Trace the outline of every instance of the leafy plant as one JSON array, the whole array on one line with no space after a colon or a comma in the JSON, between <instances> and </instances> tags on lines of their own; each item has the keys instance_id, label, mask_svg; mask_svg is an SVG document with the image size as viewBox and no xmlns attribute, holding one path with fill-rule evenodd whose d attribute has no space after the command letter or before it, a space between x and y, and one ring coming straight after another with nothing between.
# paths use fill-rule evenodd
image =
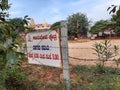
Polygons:
<instances>
[{"instance_id":1,"label":"leafy plant","mask_svg":"<svg viewBox=\"0 0 120 90\"><path fill-rule=\"evenodd\" d=\"M93 50L96 52L92 54L94 54L98 56L98 60L102 62L102 63L104 67L105 62L109 60L111 58L117 55L119 50L119 47L116 45L112 46L109 40L105 40L105 41L99 43L95 43L94 46Z\"/></svg>"},{"instance_id":2,"label":"leafy plant","mask_svg":"<svg viewBox=\"0 0 120 90\"><path fill-rule=\"evenodd\" d=\"M12 66L9 66L5 68L0 72L0 87L5 89L1 89L3 90L37 90L38 86L37 81L31 79L30 80L26 74L21 72L20 69L11 67Z\"/></svg>"},{"instance_id":3,"label":"leafy plant","mask_svg":"<svg viewBox=\"0 0 120 90\"><path fill-rule=\"evenodd\" d=\"M87 35L88 27L90 22L85 14L81 13L77 12L79 13L76 13L71 15L67 18L68 26L68 35L70 35L74 36L78 38L80 34L81 35L87 36L85 35Z\"/></svg>"},{"instance_id":4,"label":"leafy plant","mask_svg":"<svg viewBox=\"0 0 120 90\"><path fill-rule=\"evenodd\" d=\"M96 65L94 73L97 74L104 74L105 72L106 71L104 66L102 65L104 64L99 63L97 64Z\"/></svg>"},{"instance_id":5,"label":"leafy plant","mask_svg":"<svg viewBox=\"0 0 120 90\"><path fill-rule=\"evenodd\" d=\"M120 18L120 6L112 5L109 7L108 7L107 11L109 11L109 14L114 13L112 14L116 14L117 18Z\"/></svg>"},{"instance_id":6,"label":"leafy plant","mask_svg":"<svg viewBox=\"0 0 120 90\"><path fill-rule=\"evenodd\" d=\"M25 25L27 25L27 20L29 19L28 16L26 16L22 19L11 19L0 23L0 51L1 61L0 61L2 64L3 69L5 65L6 66L8 64L15 64L13 65L17 64L21 56L23 56L23 52L22 54L21 51L18 51L18 47L22 46L21 45L21 42L18 42L21 37L19 33L19 30L22 29L20 28L25 29ZM22 24L19 26L15 24L17 24L20 23Z\"/></svg>"},{"instance_id":7,"label":"leafy plant","mask_svg":"<svg viewBox=\"0 0 120 90\"><path fill-rule=\"evenodd\" d=\"M85 69L89 69L87 71L84 69L80 69L81 71L80 73L78 68L77 70L76 68L76 72L74 68L74 72L71 72L75 74L76 74L71 84L71 88L72 86L71 90L119 90L120 88L120 77L119 75L120 69L117 68L115 71L115 68L103 66L102 64L98 64L95 66L90 67L92 66L87 67L89 66L83 66L87 68ZM72 68L80 66L80 65L76 66L73 66Z\"/></svg>"},{"instance_id":8,"label":"leafy plant","mask_svg":"<svg viewBox=\"0 0 120 90\"><path fill-rule=\"evenodd\" d=\"M118 69L120 62L120 58L116 59L112 59L114 60L117 67Z\"/></svg>"},{"instance_id":9,"label":"leafy plant","mask_svg":"<svg viewBox=\"0 0 120 90\"><path fill-rule=\"evenodd\" d=\"M60 30L61 26L60 21L59 22L55 22L54 25L53 23L50 29L54 30L59 28Z\"/></svg>"},{"instance_id":10,"label":"leafy plant","mask_svg":"<svg viewBox=\"0 0 120 90\"><path fill-rule=\"evenodd\" d=\"M97 21L91 28L89 32L93 34L98 34L100 32L105 32L103 31L107 28L113 28L113 24L117 23L116 22L108 20L99 20L101 21Z\"/></svg>"},{"instance_id":11,"label":"leafy plant","mask_svg":"<svg viewBox=\"0 0 120 90\"><path fill-rule=\"evenodd\" d=\"M71 71L77 73L75 74L79 74L80 72L87 71L85 72L89 71L89 68L85 67L87 66L81 65L76 65L78 66L74 66Z\"/></svg>"}]
</instances>

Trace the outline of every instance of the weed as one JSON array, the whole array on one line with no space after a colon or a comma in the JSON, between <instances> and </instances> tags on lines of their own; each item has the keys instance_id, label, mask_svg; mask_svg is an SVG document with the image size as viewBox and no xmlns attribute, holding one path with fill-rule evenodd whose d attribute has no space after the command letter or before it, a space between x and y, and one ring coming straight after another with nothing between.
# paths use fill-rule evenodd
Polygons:
<instances>
[{"instance_id":1,"label":"weed","mask_svg":"<svg viewBox=\"0 0 120 90\"><path fill-rule=\"evenodd\" d=\"M0 89L2 87L7 89L5 90L37 90L37 82L33 80L28 79L28 76L20 71L20 70L16 68L7 67L3 69L0 73L0 82L1 80L0 85Z\"/></svg>"},{"instance_id":2,"label":"weed","mask_svg":"<svg viewBox=\"0 0 120 90\"><path fill-rule=\"evenodd\" d=\"M98 56L98 60L102 62L102 63L104 67L105 62L109 60L111 58L117 55L118 53L119 47L116 45L112 46L109 40L105 40L104 42L99 43L95 43L94 46L93 50L96 52L92 54L94 54Z\"/></svg>"},{"instance_id":3,"label":"weed","mask_svg":"<svg viewBox=\"0 0 120 90\"><path fill-rule=\"evenodd\" d=\"M114 62L115 60L115 63L118 69L120 62L120 58L117 59L113 59Z\"/></svg>"}]
</instances>

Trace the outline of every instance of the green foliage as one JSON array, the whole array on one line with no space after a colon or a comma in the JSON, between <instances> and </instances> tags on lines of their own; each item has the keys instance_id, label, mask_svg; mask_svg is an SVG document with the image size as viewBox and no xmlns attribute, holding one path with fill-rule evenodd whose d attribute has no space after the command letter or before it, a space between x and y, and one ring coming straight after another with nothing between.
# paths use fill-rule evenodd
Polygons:
<instances>
[{"instance_id":1,"label":"green foliage","mask_svg":"<svg viewBox=\"0 0 120 90\"><path fill-rule=\"evenodd\" d=\"M102 66L101 64L96 64L98 65L90 67L86 66L81 65L83 66L77 65L79 66L74 66L71 68L82 67L87 68L85 69L78 68L73 70L72 69L72 73L76 74L76 76L75 76L73 81L71 83L71 88L72 86L71 90L119 90L120 88L120 80L119 73L120 69L114 69L116 68ZM88 69L87 71L85 70Z\"/></svg>"},{"instance_id":2,"label":"green foliage","mask_svg":"<svg viewBox=\"0 0 120 90\"><path fill-rule=\"evenodd\" d=\"M50 29L54 30L58 28L60 29L61 27L61 22L56 22L53 24L52 25Z\"/></svg>"},{"instance_id":3,"label":"green foliage","mask_svg":"<svg viewBox=\"0 0 120 90\"><path fill-rule=\"evenodd\" d=\"M27 15L23 18L14 18L9 20L9 24L13 25L14 26L17 31L18 29L18 32L25 32L25 28L26 30L25 25L28 25L28 20L29 22L30 18L29 19Z\"/></svg>"},{"instance_id":4,"label":"green foliage","mask_svg":"<svg viewBox=\"0 0 120 90\"><path fill-rule=\"evenodd\" d=\"M7 11L10 7L10 3L9 5L8 0L1 0L0 3L0 11L1 9L0 15L0 19L1 21L5 21L5 18L9 16L9 15Z\"/></svg>"},{"instance_id":5,"label":"green foliage","mask_svg":"<svg viewBox=\"0 0 120 90\"><path fill-rule=\"evenodd\" d=\"M3 66L0 66L4 68L5 65L9 63L10 64L17 64L18 61L21 55L24 55L19 51L17 50L20 45L20 42L17 41L21 38L20 37L19 32L22 31L26 30L25 29L25 25L27 25L29 19L28 16L26 16L22 19L23 18L17 18L6 20L6 16L4 15L5 16L1 18L5 19L1 21L0 24L0 53L1 59L0 63L2 63L1 65ZM2 0L0 4L0 9L2 10L1 13L5 12L4 11L9 9L9 7L8 0Z\"/></svg>"},{"instance_id":6,"label":"green foliage","mask_svg":"<svg viewBox=\"0 0 120 90\"><path fill-rule=\"evenodd\" d=\"M81 13L78 13L74 14L68 17L67 22L68 20L68 34L71 35L77 35L75 34L80 35L78 34L83 35L87 35L87 34L89 23L88 19L86 15Z\"/></svg>"},{"instance_id":7,"label":"green foliage","mask_svg":"<svg viewBox=\"0 0 120 90\"><path fill-rule=\"evenodd\" d=\"M116 34L119 34L120 32L120 21L119 17L118 19L116 15L112 15L112 16L111 20L101 20L96 22L91 28L89 32L93 34L98 34L99 32L103 32L105 30L109 28L113 29Z\"/></svg>"},{"instance_id":8,"label":"green foliage","mask_svg":"<svg viewBox=\"0 0 120 90\"><path fill-rule=\"evenodd\" d=\"M115 63L118 69L120 62L120 58L117 59L113 59L114 62L115 60Z\"/></svg>"},{"instance_id":9,"label":"green foliage","mask_svg":"<svg viewBox=\"0 0 120 90\"><path fill-rule=\"evenodd\" d=\"M37 86L38 86L36 81L30 80L29 80L27 75L21 72L19 69L20 68L18 64L20 59L23 55L19 49L18 51L18 48L21 44L21 42L19 42L20 37L19 32L24 31L26 29L25 26L26 25L28 24L28 20L29 20L28 16L25 16L22 20L22 18L7 19L6 18L8 17L8 13L6 13L6 9L7 11L9 8L8 0L1 0L0 3L0 10L1 8L0 17L0 48L0 90L37 90Z\"/></svg>"},{"instance_id":10,"label":"green foliage","mask_svg":"<svg viewBox=\"0 0 120 90\"><path fill-rule=\"evenodd\" d=\"M99 32L103 32L104 30L105 29L109 27L113 28L113 26L116 22L108 20L101 20L97 22L96 22L94 26L92 26L90 31L89 32L93 34L98 34Z\"/></svg>"},{"instance_id":11,"label":"green foliage","mask_svg":"<svg viewBox=\"0 0 120 90\"><path fill-rule=\"evenodd\" d=\"M120 6L112 5L109 7L108 7L107 11L109 11L109 14L113 13L114 14L118 17L116 18L120 18Z\"/></svg>"},{"instance_id":12,"label":"green foliage","mask_svg":"<svg viewBox=\"0 0 120 90\"><path fill-rule=\"evenodd\" d=\"M116 18L118 17L116 15L112 15L111 21L114 22L115 22L114 25L114 31L117 33L115 34L120 34L120 18Z\"/></svg>"},{"instance_id":13,"label":"green foliage","mask_svg":"<svg viewBox=\"0 0 120 90\"><path fill-rule=\"evenodd\" d=\"M89 68L85 67L87 66L81 65L77 65L79 66L74 66L71 71L76 73L77 74L82 73L84 70L84 72L87 71L85 72L89 71Z\"/></svg>"},{"instance_id":14,"label":"green foliage","mask_svg":"<svg viewBox=\"0 0 120 90\"><path fill-rule=\"evenodd\" d=\"M6 90L6 89L9 90L16 90L14 89L21 90L37 90L38 86L37 82L34 80L29 80L27 75L23 73L17 68L13 68L11 66L4 68L0 73L0 87L3 88L5 88L1 90Z\"/></svg>"},{"instance_id":15,"label":"green foliage","mask_svg":"<svg viewBox=\"0 0 120 90\"><path fill-rule=\"evenodd\" d=\"M112 5L109 7L108 6L107 12L108 10L110 15L112 12L112 21L117 22L114 24L115 30L115 32L118 34L120 34L120 6Z\"/></svg>"},{"instance_id":16,"label":"green foliage","mask_svg":"<svg viewBox=\"0 0 120 90\"><path fill-rule=\"evenodd\" d=\"M109 40L105 40L104 42L96 43L94 44L94 48L92 49L96 52L94 54L98 56L98 60L102 62L102 63L104 67L105 62L109 60L111 58L117 55L118 53L119 47L115 45L113 47L111 44Z\"/></svg>"},{"instance_id":17,"label":"green foliage","mask_svg":"<svg viewBox=\"0 0 120 90\"><path fill-rule=\"evenodd\" d=\"M14 25L7 23L1 23L0 26L1 31L0 36L1 34L0 43L0 49L1 53L0 54L1 58L1 62L5 64L3 64L4 66L9 63L10 64L17 64L18 61L21 55L24 55L19 51L17 49L19 45L20 47L20 43L16 40L19 40L20 37L18 31L15 26L16 25Z\"/></svg>"},{"instance_id":18,"label":"green foliage","mask_svg":"<svg viewBox=\"0 0 120 90\"><path fill-rule=\"evenodd\" d=\"M40 85L39 89L42 90L66 90L66 87L65 82L60 83L56 84L49 83L41 82Z\"/></svg>"},{"instance_id":19,"label":"green foliage","mask_svg":"<svg viewBox=\"0 0 120 90\"><path fill-rule=\"evenodd\" d=\"M7 10L10 8L10 4L8 4L8 0L1 0L0 3L0 8L2 11Z\"/></svg>"},{"instance_id":20,"label":"green foliage","mask_svg":"<svg viewBox=\"0 0 120 90\"><path fill-rule=\"evenodd\" d=\"M96 63L95 71L94 69L95 74L104 74L106 72L105 67L103 64L99 63L97 65Z\"/></svg>"}]
</instances>

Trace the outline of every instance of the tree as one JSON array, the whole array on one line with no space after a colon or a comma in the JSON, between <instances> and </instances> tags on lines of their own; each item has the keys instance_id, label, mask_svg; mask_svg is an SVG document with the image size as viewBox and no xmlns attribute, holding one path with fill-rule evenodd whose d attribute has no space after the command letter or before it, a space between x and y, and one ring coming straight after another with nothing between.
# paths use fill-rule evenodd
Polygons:
<instances>
[{"instance_id":1,"label":"tree","mask_svg":"<svg viewBox=\"0 0 120 90\"><path fill-rule=\"evenodd\" d=\"M13 27L17 28L15 29L19 31L17 32L24 32L26 28L25 29L25 25L28 25L28 20L29 22L30 18L29 19L27 15L23 18L17 18L9 19L9 23L13 25L15 26Z\"/></svg>"},{"instance_id":2,"label":"tree","mask_svg":"<svg viewBox=\"0 0 120 90\"><path fill-rule=\"evenodd\" d=\"M110 5L112 6L108 7L107 12L108 10L110 15L112 12L112 21L113 21L117 22L115 24L115 32L118 34L120 34L120 5Z\"/></svg>"},{"instance_id":3,"label":"tree","mask_svg":"<svg viewBox=\"0 0 120 90\"><path fill-rule=\"evenodd\" d=\"M78 38L80 34L81 37L82 35L86 36L87 34L89 23L88 19L86 15L81 13L77 13L72 15L67 18L68 24L68 34L71 35L75 35L73 36L77 35Z\"/></svg>"},{"instance_id":4,"label":"tree","mask_svg":"<svg viewBox=\"0 0 120 90\"><path fill-rule=\"evenodd\" d=\"M97 21L91 28L89 32L93 34L97 34L102 31L105 31L103 30L109 27L113 28L115 27L113 27L116 22L115 22L108 20L99 20L101 21Z\"/></svg>"},{"instance_id":5,"label":"tree","mask_svg":"<svg viewBox=\"0 0 120 90\"><path fill-rule=\"evenodd\" d=\"M108 6L107 12L108 10L110 15L112 13L115 14L117 18L120 18L120 6L112 5L109 7Z\"/></svg>"},{"instance_id":6,"label":"tree","mask_svg":"<svg viewBox=\"0 0 120 90\"><path fill-rule=\"evenodd\" d=\"M10 3L9 5L8 0L0 0L0 11L1 9L0 14L0 19L1 21L5 21L6 17L10 16L9 15L7 11L10 7Z\"/></svg>"},{"instance_id":7,"label":"tree","mask_svg":"<svg viewBox=\"0 0 120 90\"><path fill-rule=\"evenodd\" d=\"M0 61L0 66L4 66L3 67L7 65L9 65L13 63L14 64L16 64L19 59L19 57L22 53L19 51L17 51L17 46L21 46L20 45L19 43L21 42L17 42L20 40L18 38L20 37L19 32L19 28L26 28L23 25L27 24L27 19L28 19L26 15L23 19L12 19L8 20L7 17L8 17L8 13L6 13L4 12L10 8L10 4L8 4L8 0L2 0L0 3L0 10L1 8L0 17L0 58L1 56ZM16 24L20 24L22 26L17 27L19 26Z\"/></svg>"},{"instance_id":8,"label":"tree","mask_svg":"<svg viewBox=\"0 0 120 90\"><path fill-rule=\"evenodd\" d=\"M119 33L120 35L120 18L117 17L117 15L112 15L111 21L116 23L114 23L115 31L118 35Z\"/></svg>"},{"instance_id":9,"label":"tree","mask_svg":"<svg viewBox=\"0 0 120 90\"><path fill-rule=\"evenodd\" d=\"M54 30L55 29L59 28L60 30L61 26L61 22L59 21L57 22L56 22L52 24L50 29Z\"/></svg>"}]
</instances>

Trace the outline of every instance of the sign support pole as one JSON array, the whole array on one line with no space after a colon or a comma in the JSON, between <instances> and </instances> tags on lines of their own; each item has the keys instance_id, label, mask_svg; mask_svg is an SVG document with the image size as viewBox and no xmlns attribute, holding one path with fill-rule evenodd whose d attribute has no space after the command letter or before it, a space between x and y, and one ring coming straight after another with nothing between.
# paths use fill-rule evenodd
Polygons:
<instances>
[{"instance_id":1,"label":"sign support pole","mask_svg":"<svg viewBox=\"0 0 120 90\"><path fill-rule=\"evenodd\" d=\"M68 38L67 31L68 33L67 28L67 22L65 21L61 21L61 43L62 53L63 67L63 73L64 79L66 83L66 86L67 90L70 90L70 78L69 65L68 52Z\"/></svg>"}]
</instances>

